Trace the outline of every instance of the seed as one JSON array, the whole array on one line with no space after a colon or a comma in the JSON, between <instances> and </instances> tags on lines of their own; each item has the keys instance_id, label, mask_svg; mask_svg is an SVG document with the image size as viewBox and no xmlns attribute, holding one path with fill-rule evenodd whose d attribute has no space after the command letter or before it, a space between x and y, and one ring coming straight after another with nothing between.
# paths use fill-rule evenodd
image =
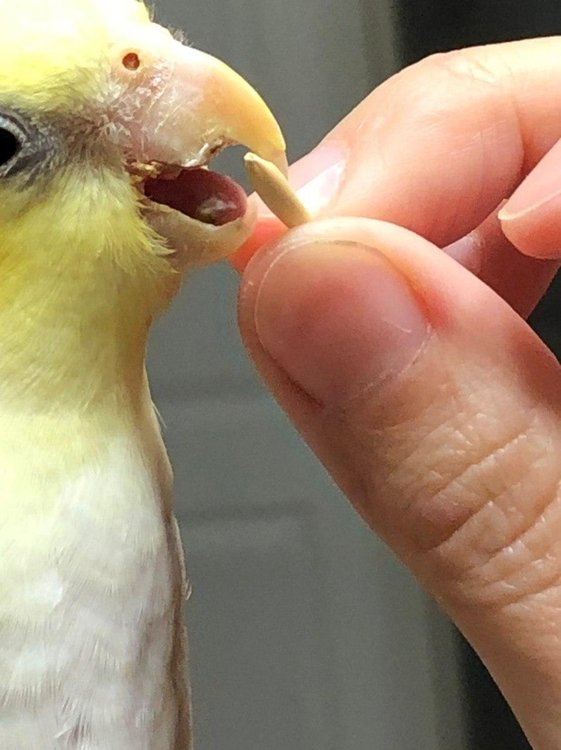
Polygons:
<instances>
[{"instance_id":1,"label":"seed","mask_svg":"<svg viewBox=\"0 0 561 750\"><path fill-rule=\"evenodd\" d=\"M245 168L254 189L267 206L287 227L292 228L309 222L312 218L292 187L279 169L272 163L250 152L245 157Z\"/></svg>"}]
</instances>

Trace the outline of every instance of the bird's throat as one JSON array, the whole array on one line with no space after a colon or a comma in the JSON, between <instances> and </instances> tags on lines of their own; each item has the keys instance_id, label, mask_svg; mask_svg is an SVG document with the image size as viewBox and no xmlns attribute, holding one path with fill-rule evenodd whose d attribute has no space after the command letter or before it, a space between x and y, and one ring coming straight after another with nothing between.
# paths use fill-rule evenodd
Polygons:
<instances>
[{"instance_id":1,"label":"bird's throat","mask_svg":"<svg viewBox=\"0 0 561 750\"><path fill-rule=\"evenodd\" d=\"M73 285L62 284L43 275L27 283L20 278L13 279L6 277L0 281L0 404L9 403L16 409L18 403L25 409L51 410L60 407L66 409L81 409L94 408L105 402L134 399L143 382L145 345L150 321L148 312L134 294L117 288L111 289L92 278L87 284L76 278Z\"/></svg>"}]
</instances>

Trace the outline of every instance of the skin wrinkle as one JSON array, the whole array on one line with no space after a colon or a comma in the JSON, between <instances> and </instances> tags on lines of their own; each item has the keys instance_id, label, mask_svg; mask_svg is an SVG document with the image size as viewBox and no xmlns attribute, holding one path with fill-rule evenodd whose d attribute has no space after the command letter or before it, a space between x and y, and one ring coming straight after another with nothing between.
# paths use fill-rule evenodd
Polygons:
<instances>
[{"instance_id":1,"label":"skin wrinkle","mask_svg":"<svg viewBox=\"0 0 561 750\"><path fill-rule=\"evenodd\" d=\"M468 448L474 448L473 442L469 440L465 430L458 429L454 424L448 423L439 423L433 428L419 436L419 444L415 446L415 450L404 459L400 463L389 476L390 481L401 474L403 464L408 462L417 463L418 459L418 452L424 452L422 441L427 442L431 440L431 444L446 446L446 460L452 451L450 446L455 443L454 453L458 455L462 447L466 453ZM432 466L432 472L440 477L441 481L440 488L434 490L439 492L465 472L465 467L459 470L457 475L449 477L439 472ZM457 397L458 407L455 412L456 418L460 419L464 412L460 407ZM401 432L406 425L396 425L396 431ZM458 439L462 441L461 448L457 445ZM435 398L435 405L440 406ZM445 435L440 434L444 431Z\"/></svg>"},{"instance_id":2,"label":"skin wrinkle","mask_svg":"<svg viewBox=\"0 0 561 750\"><path fill-rule=\"evenodd\" d=\"M415 361L400 377L378 393L373 404L371 395L348 405L344 411L322 414L322 424L329 433L341 457L339 465L347 468L343 482L346 491L353 497L357 509L370 525L378 525L379 515L384 517L384 522L391 522L390 514L386 514L384 503L380 503L377 498L395 489L395 496L402 500L406 494L402 483L392 483L391 477L404 477L403 466L405 446L399 442L399 433L404 429L407 435L411 430L411 422L429 422L426 416L433 406L441 409L442 391L435 382L435 389L425 389L422 399L408 399L403 389L414 385L426 369L427 361L439 347L426 346L424 357ZM402 407L410 409L412 404L415 408L414 414L403 414ZM416 432L415 446L421 444L424 437ZM416 487L419 477L412 477L411 485ZM372 477L371 468L374 464L377 468L376 475ZM381 493L380 487L389 487L388 492ZM391 424L386 423L387 417L391 417ZM373 453L378 459L373 461ZM402 530L397 532L402 537Z\"/></svg>"},{"instance_id":3,"label":"skin wrinkle","mask_svg":"<svg viewBox=\"0 0 561 750\"><path fill-rule=\"evenodd\" d=\"M472 582L467 575L462 588L469 592L469 601L477 600L481 603L500 608L538 596L551 598L559 587L561 576L561 561L558 555L554 554L548 537L552 528L557 529L561 526L561 507L558 481L555 490L548 489L538 496L544 499L536 508L520 534L496 553L484 566L474 569ZM516 565L509 571L497 570L494 580L490 580L487 569L500 568L501 564L508 565L512 562Z\"/></svg>"},{"instance_id":4,"label":"skin wrinkle","mask_svg":"<svg viewBox=\"0 0 561 750\"><path fill-rule=\"evenodd\" d=\"M362 467L377 467L376 477L360 468L354 471L353 493L360 512L371 525L387 524L393 518L393 528L389 533L401 536L401 552L406 557L411 555L411 529L419 531L417 493L421 485L432 516L433 540L430 547L422 550L428 572L453 565L450 587L456 585L464 591L469 584L467 577L483 567L466 566L466 560L452 559L461 544L459 537L479 522L482 512L489 513L490 508L513 504L508 493L492 487L478 487L485 475L497 476L497 460L504 465L505 482L512 477L509 461L522 478L531 475L535 461L543 459L543 450L536 444L525 464L518 461L519 454L524 460L528 440L532 437L537 407L519 410L523 418L496 442L497 425L501 425L497 412L509 412L510 407L494 404L492 409L486 409L478 392L462 387L452 361L447 369L449 375L424 394L426 398L421 405L406 398L407 380L412 388L430 363L417 364L408 371L406 381L391 389L393 396L385 389L374 405L354 404L353 411L335 420L331 416L330 432L343 434L339 441L345 454L345 443L363 446L359 454L343 459L344 464ZM478 462L472 461L451 478L439 466L438 460L431 459L430 471L407 472L407 461L413 466L427 466L422 453L430 452L432 443L443 444L439 431L443 429L455 434L454 447L460 439L468 459L475 454L484 457ZM444 539L434 539L434 533L442 534L443 510L445 523L451 523L445 496L453 484L459 485L461 476L474 479L473 507L459 525L454 520L452 530L446 532ZM531 529L519 529L516 533L492 543L491 554L496 557L498 549L506 549L526 532L531 534ZM551 498L551 494L541 494L531 502L535 505L532 518L539 519ZM395 522L396 508L383 508L391 497L393 503L398 497L401 509L410 508L413 515ZM485 383L494 378L493 373L482 364L479 377L464 373L464 381ZM393 410L393 402L401 396L402 404L415 403L414 415ZM439 419L444 402L447 413L453 412L458 418L458 425L442 424ZM418 555L418 542L427 540L426 527L413 542ZM469 496L469 483L458 496L465 498ZM466 414L475 409L474 418L466 421ZM355 437L349 442L348 428L355 432ZM368 476L367 481L357 482L356 476ZM407 442L400 441L399 434L407 434ZM491 500L487 499L489 489L496 494ZM404 456L412 442L415 450ZM449 434L444 440L445 445L451 446ZM448 457L442 456L442 465L447 466ZM456 408L451 407L450 398L456 399ZM483 550L484 563L488 563L488 554ZM450 393L443 398L442 387ZM480 589L483 583L480 578L476 584ZM492 568L484 571L487 579ZM447 539L449 548L443 556ZM362 425L357 429L356 416ZM477 423L484 419L485 427ZM414 429L415 421L421 428Z\"/></svg>"},{"instance_id":5,"label":"skin wrinkle","mask_svg":"<svg viewBox=\"0 0 561 750\"><path fill-rule=\"evenodd\" d=\"M471 80L491 86L495 97L498 91L503 92L510 98L510 90L506 90L502 77L497 76L497 61L493 60L496 67L492 69L486 65L481 57L473 54L469 49L452 50L442 53L437 53L427 58L427 61L433 61L437 64L441 64L450 73L459 77L461 81L465 81L466 77ZM503 65L502 71L512 72L508 66Z\"/></svg>"},{"instance_id":6,"label":"skin wrinkle","mask_svg":"<svg viewBox=\"0 0 561 750\"><path fill-rule=\"evenodd\" d=\"M551 558L553 569L548 575L544 569L537 571L530 582L518 580L530 566L540 559L532 561L520 560L515 573L506 576L504 572L495 573L495 580L489 581L490 575L494 565L498 565L500 553L496 553L486 564L474 566L466 571L461 559L458 563L457 550L462 551L462 543L458 538L467 527L467 524L476 522L480 512L475 513L453 533L452 541L457 541L456 549L448 550L446 555L442 555L442 547L437 547L427 556L422 564L427 568L426 573L429 579L436 574L441 579L444 564L448 581L447 586L450 598L456 601L458 605L473 607L475 602L490 608L495 606L499 607L549 589L552 585L559 582L560 572L560 565L556 557ZM559 499L556 493L541 493L540 497L546 496L545 502L540 502L532 517L536 521L525 527L517 537L524 544L525 539L533 534L550 507L555 513L559 511ZM503 542L502 552L512 546L514 540L510 539ZM481 511L488 511L492 504L498 503L495 499L485 504ZM366 507L372 507L372 503L378 500L371 498L365 501ZM410 519L410 526L415 527L415 522ZM409 549L406 558L413 553ZM519 578L512 581L514 575ZM418 555L417 548L413 554ZM370 488L367 492L373 493Z\"/></svg>"},{"instance_id":7,"label":"skin wrinkle","mask_svg":"<svg viewBox=\"0 0 561 750\"><path fill-rule=\"evenodd\" d=\"M516 88L505 85L505 80L502 76L498 76L496 70L492 70L484 64L480 56L474 54L468 49L449 51L436 56L448 71L453 75L458 75L465 80L466 76L474 82L485 84L493 88L493 103L495 104L497 97L497 91L501 91L501 105L505 110L503 117L494 119L487 128L482 128L479 133L480 137L486 129L497 129L501 121L509 126L509 134L512 135L510 121L513 120L515 124L514 131L518 136L518 148L520 167L518 179L523 175L526 147L523 136L524 131L515 94ZM508 71L514 85L516 82L511 70L507 65L503 65L503 71ZM483 183L485 170L481 171L481 180ZM482 160L482 164L486 165L488 161ZM492 154L495 149L491 149Z\"/></svg>"},{"instance_id":8,"label":"skin wrinkle","mask_svg":"<svg viewBox=\"0 0 561 750\"><path fill-rule=\"evenodd\" d=\"M555 626L552 625L551 637L561 643L561 634L556 621L558 617L561 600L561 583L558 575L554 577L552 572L550 583L539 590L534 592L529 592L522 597L506 604L500 605L501 610L507 613L510 611L514 612L533 611L537 605L546 613L549 612L552 622L555 622Z\"/></svg>"},{"instance_id":9,"label":"skin wrinkle","mask_svg":"<svg viewBox=\"0 0 561 750\"><path fill-rule=\"evenodd\" d=\"M485 608L494 619L498 621L503 618L510 622L522 611L535 612L538 605L540 612L540 619L545 623L549 618L554 624L554 631L558 630L558 614L561 603L560 571L558 565L547 570L540 569L532 579L533 586L525 584L526 590L521 593L519 581L498 581L487 584L477 581L459 586L450 598L449 609L464 609L468 606L472 610L474 605ZM545 616L549 609L551 615ZM508 630L514 630L511 624ZM556 638L560 637L556 632Z\"/></svg>"},{"instance_id":10,"label":"skin wrinkle","mask_svg":"<svg viewBox=\"0 0 561 750\"><path fill-rule=\"evenodd\" d=\"M529 478L532 485L531 478L537 473L542 474L543 457L539 455L534 456L535 461L529 460L527 465L516 461L516 453L510 460L512 467L512 479L509 480L508 474L501 480L505 485L505 491L498 494L494 504L496 508L506 514L510 513L512 519L517 518L523 524L518 527L518 531L513 530L512 537L491 549L486 549L485 554L492 553L489 563L493 563L499 557L501 552L515 545L517 541L523 539L532 525L526 517L527 508L523 508L521 502L516 502L519 494L525 492L525 485ZM551 503L555 502L559 482L555 471L551 482L547 482L542 492L538 493L531 504L532 516L538 523ZM523 435L521 439L511 444L511 449L519 448L523 454L527 451L528 435ZM511 503L505 507L500 506L498 501L503 498ZM521 474L520 479L516 480L517 473ZM510 463L507 456L503 461ZM492 466L490 471L497 470ZM498 456L494 456L495 462Z\"/></svg>"},{"instance_id":11,"label":"skin wrinkle","mask_svg":"<svg viewBox=\"0 0 561 750\"><path fill-rule=\"evenodd\" d=\"M561 527L558 471L552 464L550 472L554 475L545 488L528 502L523 505L514 497L510 487L487 504L461 527L450 541L432 552L430 562L436 571L441 569L444 562L450 578L450 591L455 599L463 600L463 604L473 606L474 601L487 606L503 605L539 591L545 591L554 583L559 581L561 564L555 555L550 555L550 530ZM502 539L494 553L483 563L479 561L468 567L462 562L458 565L454 559L455 549L473 550L481 536L477 531L483 512L492 516L502 510L508 530L513 524L508 522L508 507L515 511L519 522L517 533L508 539ZM532 473L543 459L538 447L533 455L535 462L528 458L529 465L521 464L518 472L529 479L526 484L533 486ZM549 573L544 567L544 562L554 569ZM501 508L501 500L507 500L506 508ZM526 492L521 482L517 489ZM540 482L543 483L543 471L540 471ZM487 557L489 551L483 550L481 554Z\"/></svg>"},{"instance_id":12,"label":"skin wrinkle","mask_svg":"<svg viewBox=\"0 0 561 750\"><path fill-rule=\"evenodd\" d=\"M441 475L443 487L426 500L425 504L445 508L452 496L466 497L470 494L478 500L484 488L469 489L471 484L476 484L482 479L481 474L486 471L488 465L496 462L499 455L504 455L509 448L516 445L525 436L518 433L513 437L509 437L486 452L479 462L470 464L456 475L449 478ZM443 536L439 540L431 539L430 544L426 546L419 544L417 551L423 554L446 555L446 547L454 545L457 538L470 523L477 520L479 514L489 508L497 505L500 495L487 499L480 497L484 504L474 507L464 507L461 519L452 520L451 528L443 529ZM413 515L425 516L417 501L416 507L410 506ZM419 541L423 540L426 535L420 533ZM467 486L462 488L463 480ZM435 514L430 512L431 517Z\"/></svg>"},{"instance_id":13,"label":"skin wrinkle","mask_svg":"<svg viewBox=\"0 0 561 750\"><path fill-rule=\"evenodd\" d=\"M421 363L408 374L407 383L404 378L394 383L391 392L386 391L375 405L375 414L368 413L367 419L378 425L375 430L364 429L362 434L377 435L385 451L388 445L393 445L401 433L407 434L414 432L413 442L416 450L421 449L425 443L435 437L436 444L449 445L448 440L443 442L438 432L442 429L443 425L439 414L434 412L442 411L446 413L450 410L457 414L463 413L464 406L461 400L461 391L454 373L454 367L448 368L439 363L441 379L437 381L428 381L434 388L425 388L421 397L415 400L404 398L402 389L415 388L414 384L419 378L423 378L434 359L439 359L438 350L427 348L425 355L429 359L429 363ZM391 463L394 468L389 471L388 477L390 481L402 476L403 465L411 455L406 444L398 454L392 457ZM406 412L399 406L402 401ZM416 421L419 427L413 427ZM455 430L457 435L463 434Z\"/></svg>"}]
</instances>

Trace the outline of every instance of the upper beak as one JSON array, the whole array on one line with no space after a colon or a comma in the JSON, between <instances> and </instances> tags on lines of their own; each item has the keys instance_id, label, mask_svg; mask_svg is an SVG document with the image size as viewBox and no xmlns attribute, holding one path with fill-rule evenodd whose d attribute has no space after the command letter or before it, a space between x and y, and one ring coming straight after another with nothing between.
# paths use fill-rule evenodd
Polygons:
<instances>
[{"instance_id":1,"label":"upper beak","mask_svg":"<svg viewBox=\"0 0 561 750\"><path fill-rule=\"evenodd\" d=\"M261 97L243 78L219 60L207 54L186 46L172 38L166 30L152 24L153 35L151 47L154 54L154 38L159 40L155 64L163 60L162 78L166 81L158 92L147 100L137 123L133 128L134 152L137 160L147 163L153 161L187 167L202 164L225 145L240 144L277 165L284 173L287 168L284 139L278 123Z\"/></svg>"}]
</instances>

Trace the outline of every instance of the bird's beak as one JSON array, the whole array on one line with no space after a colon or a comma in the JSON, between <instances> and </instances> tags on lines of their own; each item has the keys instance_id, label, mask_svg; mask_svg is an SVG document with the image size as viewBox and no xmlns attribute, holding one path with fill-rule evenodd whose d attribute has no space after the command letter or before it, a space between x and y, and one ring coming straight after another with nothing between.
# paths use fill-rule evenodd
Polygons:
<instances>
[{"instance_id":1,"label":"bird's beak","mask_svg":"<svg viewBox=\"0 0 561 750\"><path fill-rule=\"evenodd\" d=\"M147 198L145 215L155 230L167 240L173 251L188 255L188 263L203 263L229 254L242 244L252 231L254 218L239 187L227 178L202 170L213 156L228 145L240 144L286 171L285 143L280 128L270 110L256 91L239 75L214 57L182 44L161 27L151 24L150 32L133 53L124 51L118 56L121 63L120 77L126 84L129 103L122 108L129 113L125 127L129 150L129 159L142 174L142 166L156 166L156 171L140 186ZM203 203L205 213L199 210Z\"/></svg>"},{"instance_id":2,"label":"bird's beak","mask_svg":"<svg viewBox=\"0 0 561 750\"><path fill-rule=\"evenodd\" d=\"M284 168L285 143L280 128L270 110L260 96L243 78L222 62L208 54L186 46L174 40L170 40L169 47L162 51L169 77L166 84L141 115L142 133L141 156L148 161L154 160L187 167L197 166L217 149L230 144L241 145Z\"/></svg>"}]
</instances>

